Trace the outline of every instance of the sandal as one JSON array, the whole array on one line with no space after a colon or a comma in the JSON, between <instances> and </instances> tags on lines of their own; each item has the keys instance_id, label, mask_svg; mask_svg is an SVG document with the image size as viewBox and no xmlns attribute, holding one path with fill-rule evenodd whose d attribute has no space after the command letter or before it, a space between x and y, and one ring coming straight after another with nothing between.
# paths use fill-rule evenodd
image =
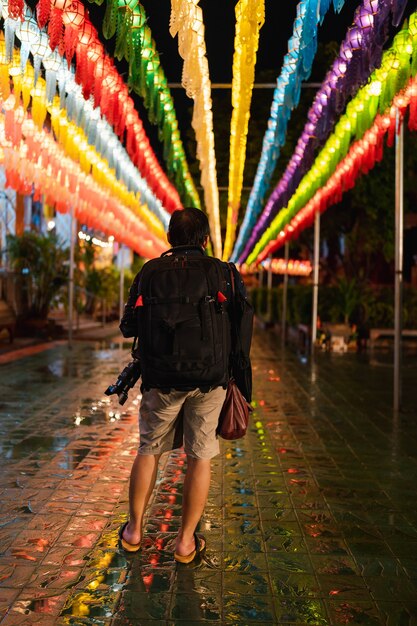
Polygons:
<instances>
[{"instance_id":1,"label":"sandal","mask_svg":"<svg viewBox=\"0 0 417 626\"><path fill-rule=\"evenodd\" d=\"M175 552L174 555L174 559L179 563L188 564L195 560L195 558L203 553L206 547L206 540L204 536L199 536L194 532L195 547L194 551L187 555L180 555Z\"/></svg>"},{"instance_id":2,"label":"sandal","mask_svg":"<svg viewBox=\"0 0 417 626\"><path fill-rule=\"evenodd\" d=\"M126 541L123 537L123 533L129 522L128 521L123 524L119 530L118 534L119 538L119 547L125 550L126 552L133 553L137 552L140 549L141 545L141 541L137 544L132 544Z\"/></svg>"}]
</instances>

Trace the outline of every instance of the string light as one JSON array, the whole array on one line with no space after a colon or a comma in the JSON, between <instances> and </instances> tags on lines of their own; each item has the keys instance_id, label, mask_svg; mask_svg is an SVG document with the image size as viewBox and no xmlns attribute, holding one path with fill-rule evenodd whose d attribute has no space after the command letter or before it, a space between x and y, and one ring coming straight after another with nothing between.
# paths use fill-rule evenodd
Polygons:
<instances>
[{"instance_id":1,"label":"string light","mask_svg":"<svg viewBox=\"0 0 417 626\"><path fill-rule=\"evenodd\" d=\"M354 187L357 177L363 173L368 173L383 157L383 139L388 133L388 146L393 145L396 123L396 112L399 111L401 119L405 114L405 109L409 107L409 128L412 132L417 130L417 80L413 78L404 92L400 92L394 99L393 104L388 107L384 115L377 115L373 124L363 137L352 145L347 155L337 166L336 170L323 187L317 190L315 194L288 224L284 226L275 239L271 240L259 255L255 263L261 262L283 245L288 240L298 236L303 229L312 226L316 212L322 212L334 204L340 202L344 193Z\"/></svg>"},{"instance_id":2,"label":"string light","mask_svg":"<svg viewBox=\"0 0 417 626\"><path fill-rule=\"evenodd\" d=\"M318 148L324 145L333 130L336 121L349 100L368 79L372 70L380 65L383 45L388 37L388 22L392 18L398 17L396 0L363 0L362 5L356 9L353 23L340 47L339 53L315 97L313 104L308 111L306 124L291 158L284 173L261 214L261 206L270 182L278 153L272 153L273 145L266 143L266 137L269 132L272 116L268 124L268 131L264 138L263 151L265 158L261 159L238 240L232 258L241 262L247 257L262 234L280 210L285 207L303 177L312 166ZM278 117L280 123L283 118L285 128L285 118ZM360 36L361 46L357 45ZM278 108L275 114L280 114Z\"/></svg>"},{"instance_id":3,"label":"string light","mask_svg":"<svg viewBox=\"0 0 417 626\"><path fill-rule=\"evenodd\" d=\"M217 184L216 161L214 147L214 139L211 94L211 87L204 35L204 26L202 10L198 5L199 0L192 2L185 0L171 0L171 9L170 32L174 38L178 33L178 40L179 52L184 61L182 76L182 85L186 90L187 96L194 100L192 126L196 134L197 148L197 155L200 164L201 182L204 192L205 206L209 220L215 255L221 258L222 250L219 209L219 197Z\"/></svg>"},{"instance_id":4,"label":"string light","mask_svg":"<svg viewBox=\"0 0 417 626\"><path fill-rule=\"evenodd\" d=\"M411 36L410 30L406 27L395 36L392 47L384 53L380 68L374 71L367 85L361 88L355 97L349 103L344 114L339 120L334 131L317 157L308 173L303 177L296 191L290 199L287 206L276 216L255 246L247 258L247 263L253 263L271 239L275 239L296 214L311 198L315 193L330 177L335 170L339 162L346 156L352 138L360 138L372 125L378 112L383 113L391 104L396 93L406 86L410 73L417 69L414 59L417 53L417 39ZM413 13L410 17L411 29L417 22L417 13ZM381 89L380 95L375 95Z\"/></svg>"},{"instance_id":5,"label":"string light","mask_svg":"<svg viewBox=\"0 0 417 626\"><path fill-rule=\"evenodd\" d=\"M265 21L265 11L264 0L240 0L236 6L236 23L235 46L233 65L232 98L233 109L232 114L230 140L228 205L225 244L222 258L227 261L231 255L235 238L242 191L248 128L255 70L256 55L258 47L260 29Z\"/></svg>"},{"instance_id":6,"label":"string light","mask_svg":"<svg viewBox=\"0 0 417 626\"><path fill-rule=\"evenodd\" d=\"M319 2L315 0L301 0L297 6L292 35L288 42L288 53L285 55L281 72L277 79L277 86L274 91L269 120L267 124L267 130L264 136L261 155L244 218L232 257L232 261L238 259L244 244L254 225L262 209L262 204L270 184L280 152L280 148L285 142L288 123L291 116L291 112L298 104L300 96L301 83L309 78L317 47L317 36L318 24L323 22L324 18L331 6L330 0ZM340 11L344 4L345 0L333 0L334 11Z\"/></svg>"},{"instance_id":7,"label":"string light","mask_svg":"<svg viewBox=\"0 0 417 626\"><path fill-rule=\"evenodd\" d=\"M310 261L306 260L288 260L275 258L277 259L265 259L261 264L263 268L267 271L271 270L273 274L300 276L309 276L313 269Z\"/></svg>"}]
</instances>

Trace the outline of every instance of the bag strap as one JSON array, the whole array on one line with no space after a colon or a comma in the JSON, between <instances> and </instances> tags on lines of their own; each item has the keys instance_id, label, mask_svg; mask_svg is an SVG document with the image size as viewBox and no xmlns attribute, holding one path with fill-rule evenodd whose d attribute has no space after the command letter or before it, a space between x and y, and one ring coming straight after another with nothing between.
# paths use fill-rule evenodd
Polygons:
<instances>
[{"instance_id":1,"label":"bag strap","mask_svg":"<svg viewBox=\"0 0 417 626\"><path fill-rule=\"evenodd\" d=\"M170 256L175 254L176 252L180 252L188 250L196 250L200 252L204 255L206 255L205 254L202 247L197 245L185 245L181 246L177 246L168 250L161 254L161 258L166 256Z\"/></svg>"},{"instance_id":2,"label":"bag strap","mask_svg":"<svg viewBox=\"0 0 417 626\"><path fill-rule=\"evenodd\" d=\"M234 271L234 267L231 263L227 263L230 275L232 295L232 302L231 306L233 323L232 326L232 334L235 338L235 342L236 346L232 346L232 352L236 352L236 347L238 352L242 350L241 338L240 333L239 326L237 323L236 300L236 287Z\"/></svg>"},{"instance_id":3,"label":"bag strap","mask_svg":"<svg viewBox=\"0 0 417 626\"><path fill-rule=\"evenodd\" d=\"M138 346L138 337L136 336L135 335L131 349L131 355L134 356L134 353L136 349Z\"/></svg>"}]
</instances>

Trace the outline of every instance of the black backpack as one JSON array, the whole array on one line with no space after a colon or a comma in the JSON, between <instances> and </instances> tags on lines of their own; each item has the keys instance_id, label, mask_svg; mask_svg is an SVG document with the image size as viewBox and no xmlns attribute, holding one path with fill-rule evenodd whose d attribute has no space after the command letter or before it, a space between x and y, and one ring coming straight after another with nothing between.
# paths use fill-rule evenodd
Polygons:
<instances>
[{"instance_id":1,"label":"black backpack","mask_svg":"<svg viewBox=\"0 0 417 626\"><path fill-rule=\"evenodd\" d=\"M158 258L150 261L142 268L136 305L138 316L138 348L142 371L142 384L145 389L153 387L164 389L186 389L199 388L206 392L211 386L226 385L229 377L230 340L230 321L227 313L226 282L223 263L217 259L205 256L199 247L193 250L187 247L187 255L181 247L168 251Z\"/></svg>"}]
</instances>

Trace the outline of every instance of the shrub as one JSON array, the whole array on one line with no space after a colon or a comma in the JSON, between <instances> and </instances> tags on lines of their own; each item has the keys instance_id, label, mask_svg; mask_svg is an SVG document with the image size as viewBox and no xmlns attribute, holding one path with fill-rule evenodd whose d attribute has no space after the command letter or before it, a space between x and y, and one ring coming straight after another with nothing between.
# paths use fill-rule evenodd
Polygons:
<instances>
[{"instance_id":1,"label":"shrub","mask_svg":"<svg viewBox=\"0 0 417 626\"><path fill-rule=\"evenodd\" d=\"M394 290L390 287L361 287L357 284L352 283L348 285L326 286L319 286L318 314L323 322L339 323L339 322L363 324L371 328L392 328L394 324ZM289 285L287 295L287 321L290 325L311 324L313 289L311 285ZM402 313L405 328L417 328L417 289L407 286L404 288ZM268 293L265 287L253 289L250 293L250 298L256 314L264 316L267 311ZM281 321L283 288L280 286L272 289L269 295L271 303L271 321L276 323Z\"/></svg>"},{"instance_id":2,"label":"shrub","mask_svg":"<svg viewBox=\"0 0 417 626\"><path fill-rule=\"evenodd\" d=\"M21 235L7 235L7 250L11 268L19 272L27 272L30 280L29 311L31 317L42 319L46 319L53 299L67 279L68 275L68 252L58 237L53 233L43 235L33 232L26 232Z\"/></svg>"}]
</instances>

